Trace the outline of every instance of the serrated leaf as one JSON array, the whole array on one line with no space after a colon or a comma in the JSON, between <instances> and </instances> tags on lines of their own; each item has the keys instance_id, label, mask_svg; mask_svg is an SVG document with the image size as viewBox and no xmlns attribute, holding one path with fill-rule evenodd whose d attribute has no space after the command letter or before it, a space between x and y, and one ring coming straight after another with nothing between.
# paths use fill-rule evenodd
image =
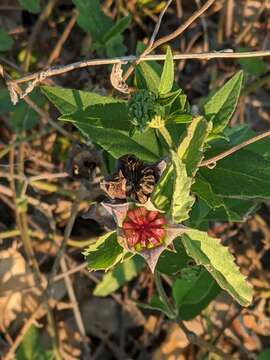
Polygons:
<instances>
[{"instance_id":1,"label":"serrated leaf","mask_svg":"<svg viewBox=\"0 0 270 360\"><path fill-rule=\"evenodd\" d=\"M170 47L168 46L167 48L165 60L161 77L158 89L159 94L167 94L172 89L174 78L174 65L172 53Z\"/></svg>"},{"instance_id":2,"label":"serrated leaf","mask_svg":"<svg viewBox=\"0 0 270 360\"><path fill-rule=\"evenodd\" d=\"M131 16L129 15L124 17L123 17L117 21L117 23L112 26L103 37L102 42L105 43L107 42L116 36L119 35L127 29L129 25L131 20Z\"/></svg>"},{"instance_id":3,"label":"serrated leaf","mask_svg":"<svg viewBox=\"0 0 270 360\"><path fill-rule=\"evenodd\" d=\"M156 94L158 93L158 88L160 80L160 78L158 74L154 68L149 64L146 62L141 62L136 66L135 71L136 80L137 86L140 89L147 89L151 91Z\"/></svg>"},{"instance_id":4,"label":"serrated leaf","mask_svg":"<svg viewBox=\"0 0 270 360\"><path fill-rule=\"evenodd\" d=\"M178 147L177 151L178 155L185 165L186 167L187 174L189 177L194 176L203 157L203 152L204 144L211 129L211 124L206 121L203 117L199 116L194 118L191 124L188 126L187 133L183 139Z\"/></svg>"},{"instance_id":5,"label":"serrated leaf","mask_svg":"<svg viewBox=\"0 0 270 360\"><path fill-rule=\"evenodd\" d=\"M123 130L128 130L130 125L128 121L128 110L127 106L125 102L114 102L112 103L91 105L84 109L78 110L78 111L62 115L59 119L60 120L75 122L76 124L80 124L80 126L87 125L93 125L105 128L111 128Z\"/></svg>"},{"instance_id":6,"label":"serrated leaf","mask_svg":"<svg viewBox=\"0 0 270 360\"><path fill-rule=\"evenodd\" d=\"M190 320L198 315L203 309L207 307L212 300L217 296L220 291L220 289L216 282L212 277L207 271L202 269L199 274L199 275L192 278L188 278L182 277L177 279L173 285L173 297L176 303L180 317L184 320Z\"/></svg>"},{"instance_id":7,"label":"serrated leaf","mask_svg":"<svg viewBox=\"0 0 270 360\"><path fill-rule=\"evenodd\" d=\"M138 256L136 256L118 265L113 269L104 275L101 281L95 288L92 295L104 297L109 295L117 290L122 286L134 278L140 271L144 267L144 262L142 258Z\"/></svg>"},{"instance_id":8,"label":"serrated leaf","mask_svg":"<svg viewBox=\"0 0 270 360\"><path fill-rule=\"evenodd\" d=\"M80 122L72 121L73 124L86 136L101 147L111 155L117 159L122 156L130 153L145 161L150 162L154 162L158 160L158 156L153 153L146 148L139 144L128 136L128 133L119 130L113 129L108 129L94 126Z\"/></svg>"},{"instance_id":9,"label":"serrated leaf","mask_svg":"<svg viewBox=\"0 0 270 360\"><path fill-rule=\"evenodd\" d=\"M261 155L251 151L243 149L219 161L214 169L201 168L200 172L204 179L210 183L215 194L225 197L243 199L241 200L264 199L270 199L270 162Z\"/></svg>"},{"instance_id":10,"label":"serrated leaf","mask_svg":"<svg viewBox=\"0 0 270 360\"><path fill-rule=\"evenodd\" d=\"M243 71L238 71L229 81L225 83L225 85L212 95L204 105L203 110L205 118L213 123L213 128L212 132L215 134L219 133L223 131L227 125L236 108L237 104L241 91L243 80Z\"/></svg>"},{"instance_id":11,"label":"serrated leaf","mask_svg":"<svg viewBox=\"0 0 270 360\"><path fill-rule=\"evenodd\" d=\"M40 4L39 0L18 0L21 6L26 10L30 12L35 14L40 12Z\"/></svg>"},{"instance_id":12,"label":"serrated leaf","mask_svg":"<svg viewBox=\"0 0 270 360\"><path fill-rule=\"evenodd\" d=\"M0 52L4 52L10 50L14 42L12 37L10 36L6 30L2 29L0 29Z\"/></svg>"},{"instance_id":13,"label":"serrated leaf","mask_svg":"<svg viewBox=\"0 0 270 360\"><path fill-rule=\"evenodd\" d=\"M187 254L184 247L181 242L176 239L174 242L174 247L175 251L167 250L164 251L160 256L156 267L157 271L166 274L170 276L174 276L180 273L181 269L186 267L189 260L191 260L191 259Z\"/></svg>"},{"instance_id":14,"label":"serrated leaf","mask_svg":"<svg viewBox=\"0 0 270 360\"><path fill-rule=\"evenodd\" d=\"M42 86L41 89L42 91L47 97L56 107L62 115L63 114L72 113L80 109L85 108L89 106L101 104L120 103L125 103L124 101L107 96L102 96L93 92L89 92L72 89L57 87L46 86Z\"/></svg>"},{"instance_id":15,"label":"serrated leaf","mask_svg":"<svg viewBox=\"0 0 270 360\"><path fill-rule=\"evenodd\" d=\"M176 153L172 151L172 161L174 168L175 177L174 182L173 192L171 206L171 215L174 222L179 223L189 218L189 213L194 203L195 199L190 193L191 191L192 179L188 177L185 165Z\"/></svg>"},{"instance_id":16,"label":"serrated leaf","mask_svg":"<svg viewBox=\"0 0 270 360\"><path fill-rule=\"evenodd\" d=\"M245 306L251 305L252 297L252 288L246 281L244 276L240 272L238 267L235 263L233 257L230 253L228 248L224 247L219 240L209 236L206 232L192 229L187 229L185 233L182 237L182 241L189 256L193 258L198 265L203 265L215 279L221 288L228 292L240 305Z\"/></svg>"},{"instance_id":17,"label":"serrated leaf","mask_svg":"<svg viewBox=\"0 0 270 360\"><path fill-rule=\"evenodd\" d=\"M88 268L90 270L108 270L121 260L123 256L123 248L119 244L117 240L117 235L115 230L111 232L107 233L99 238L95 244L91 244L87 249L85 249L83 253L86 259Z\"/></svg>"}]
</instances>

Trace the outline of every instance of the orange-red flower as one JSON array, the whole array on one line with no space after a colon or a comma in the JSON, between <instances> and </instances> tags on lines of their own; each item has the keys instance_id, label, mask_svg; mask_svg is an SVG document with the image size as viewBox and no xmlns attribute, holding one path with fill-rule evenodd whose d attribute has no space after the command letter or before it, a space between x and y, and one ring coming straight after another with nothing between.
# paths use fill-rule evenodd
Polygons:
<instances>
[{"instance_id":1,"label":"orange-red flower","mask_svg":"<svg viewBox=\"0 0 270 360\"><path fill-rule=\"evenodd\" d=\"M134 248L138 251L145 248L152 248L161 245L164 241L166 233L166 219L160 212L156 211L150 211L142 206L128 211L125 219L122 224L123 234L126 239L129 246Z\"/></svg>"}]
</instances>

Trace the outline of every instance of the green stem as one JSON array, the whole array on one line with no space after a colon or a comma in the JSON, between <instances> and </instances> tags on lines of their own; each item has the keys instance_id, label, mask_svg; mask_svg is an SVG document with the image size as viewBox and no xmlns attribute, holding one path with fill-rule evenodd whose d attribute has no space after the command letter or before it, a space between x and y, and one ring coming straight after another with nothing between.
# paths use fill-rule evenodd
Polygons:
<instances>
[{"instance_id":1,"label":"green stem","mask_svg":"<svg viewBox=\"0 0 270 360\"><path fill-rule=\"evenodd\" d=\"M175 319L177 315L176 312L176 311L169 301L168 297L167 296L163 287L160 275L158 271L155 271L154 276L156 287L158 293L161 299L165 305L169 316L171 319Z\"/></svg>"}]
</instances>

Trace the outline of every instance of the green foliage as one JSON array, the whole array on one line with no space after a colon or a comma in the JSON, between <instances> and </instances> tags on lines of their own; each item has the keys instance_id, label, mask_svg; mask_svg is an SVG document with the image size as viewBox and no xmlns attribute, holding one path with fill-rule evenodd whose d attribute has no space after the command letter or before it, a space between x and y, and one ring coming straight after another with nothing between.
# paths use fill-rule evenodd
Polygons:
<instances>
[{"instance_id":1,"label":"green foliage","mask_svg":"<svg viewBox=\"0 0 270 360\"><path fill-rule=\"evenodd\" d=\"M263 73L267 71L267 66L265 62L264 62L262 58L241 58L243 59L238 59L238 62L244 71L246 71L248 74L256 76L262 75ZM241 48L237 50L240 51L250 51L246 48Z\"/></svg>"},{"instance_id":2,"label":"green foliage","mask_svg":"<svg viewBox=\"0 0 270 360\"><path fill-rule=\"evenodd\" d=\"M268 360L270 357L270 348L266 348L268 349L263 350L258 356L257 360Z\"/></svg>"},{"instance_id":3,"label":"green foliage","mask_svg":"<svg viewBox=\"0 0 270 360\"><path fill-rule=\"evenodd\" d=\"M220 288L212 277L207 271L203 269L189 268L183 268L182 273L183 275L174 282L173 287L173 297L177 306L178 314L182 320L190 320L198 315L204 308L208 306L211 301L217 296L220 291Z\"/></svg>"},{"instance_id":4,"label":"green foliage","mask_svg":"<svg viewBox=\"0 0 270 360\"><path fill-rule=\"evenodd\" d=\"M224 197L231 197L244 200L261 199L270 199L270 165L269 161L259 154L245 149L243 149L218 162L215 168L211 170L203 167L200 172L204 178L210 183L212 188L215 193Z\"/></svg>"},{"instance_id":5,"label":"green foliage","mask_svg":"<svg viewBox=\"0 0 270 360\"><path fill-rule=\"evenodd\" d=\"M40 12L41 8L40 7L40 1L38 0L18 0L21 6L26 10L30 12L35 14Z\"/></svg>"},{"instance_id":6,"label":"green foliage","mask_svg":"<svg viewBox=\"0 0 270 360\"><path fill-rule=\"evenodd\" d=\"M115 231L112 231L99 238L95 243L90 245L83 253L86 259L88 266L88 270L108 270L120 261L123 257L123 248L118 244L117 239L117 235Z\"/></svg>"},{"instance_id":7,"label":"green foliage","mask_svg":"<svg viewBox=\"0 0 270 360\"><path fill-rule=\"evenodd\" d=\"M42 92L46 95L49 100L54 104L61 114L69 114L88 107L91 106L101 104L119 103L123 103L125 102L111 97L106 96L102 96L95 93L72 89L58 87L42 86L41 88Z\"/></svg>"},{"instance_id":8,"label":"green foliage","mask_svg":"<svg viewBox=\"0 0 270 360\"><path fill-rule=\"evenodd\" d=\"M122 286L134 278L140 271L144 267L144 262L140 256L135 256L130 259L119 264L113 269L104 275L101 281L95 288L93 294L96 296L104 297L109 295L117 290Z\"/></svg>"},{"instance_id":9,"label":"green foliage","mask_svg":"<svg viewBox=\"0 0 270 360\"><path fill-rule=\"evenodd\" d=\"M207 121L202 117L196 117L189 126L187 130L187 134L185 136L183 140L180 144L177 150L178 155L182 160L186 167L188 177L189 176L194 176L202 159L203 155L204 144L211 129L211 123L207 123Z\"/></svg>"},{"instance_id":10,"label":"green foliage","mask_svg":"<svg viewBox=\"0 0 270 360\"><path fill-rule=\"evenodd\" d=\"M104 14L101 8L100 0L73 0L73 2L79 11L79 15L77 21L78 25L86 32L90 34L94 42L93 46L96 51L100 55L105 52L107 56L111 57L116 56L121 56L125 51L125 47L123 44L123 39L122 32L126 30L129 25L131 19L129 15L121 19L115 24L113 22L111 18Z\"/></svg>"},{"instance_id":11,"label":"green foliage","mask_svg":"<svg viewBox=\"0 0 270 360\"><path fill-rule=\"evenodd\" d=\"M233 258L228 249L222 245L218 239L210 237L207 233L192 229L188 229L182 237L182 241L189 256L193 258L198 265L202 265L210 272L221 288L228 292L240 305L245 306L251 305L252 297L252 288L246 281L244 276L239 271L239 269L235 263Z\"/></svg>"},{"instance_id":12,"label":"green foliage","mask_svg":"<svg viewBox=\"0 0 270 360\"><path fill-rule=\"evenodd\" d=\"M203 106L203 112L205 117L208 121L212 121L213 125L212 136L223 132L228 123L236 108L237 104L241 91L243 80L243 73L244 72L240 71L232 77L225 85L212 95Z\"/></svg>"},{"instance_id":13,"label":"green foliage","mask_svg":"<svg viewBox=\"0 0 270 360\"><path fill-rule=\"evenodd\" d=\"M199 166L203 158L208 159L232 147L254 135L250 130L243 126L231 129L227 128L228 123L235 110L243 82L243 71L239 72L220 89L206 100L203 107L203 114L193 117L186 95L173 82L174 77L172 55L168 47L163 70L154 62L141 62L135 69L135 84L139 90L127 101L76 90L47 87L41 89L61 113L60 120L71 122L94 143L115 159L130 153L147 162L155 162L166 156L167 166L151 195L151 200L156 207L164 212L171 229L180 223L203 230L208 230L209 221L241 221L257 209L261 200L270 198L270 140L254 144L219 161L213 169ZM185 234L174 241L174 247L157 253L158 260L157 267L158 271L170 277L173 283L172 291L178 316L185 320L189 320L198 315L216 296L221 288L226 291L243 306L250 305L252 292L250 287L234 262L232 255L218 240L210 237L204 232L190 228L185 228ZM135 257L120 263L126 253L118 242L116 232L111 232L101 237L95 245L91 245L84 253L91 270L104 270L111 269L94 291L96 296L106 296L136 276L142 265L137 265ZM161 311L170 317L174 316L160 296L154 296L150 304L140 306ZM102 40L114 39L114 34L127 27L128 19L122 19L107 33L106 25L97 31L103 31ZM189 264L191 260L198 265L194 267ZM167 144L161 135L166 133ZM139 45L139 53L143 52L143 46ZM197 202L193 194L197 195Z\"/></svg>"},{"instance_id":14,"label":"green foliage","mask_svg":"<svg viewBox=\"0 0 270 360\"><path fill-rule=\"evenodd\" d=\"M10 36L6 30L0 28L0 52L4 52L10 50L13 44L13 40L11 36Z\"/></svg>"},{"instance_id":15,"label":"green foliage","mask_svg":"<svg viewBox=\"0 0 270 360\"><path fill-rule=\"evenodd\" d=\"M190 195L191 187L192 183L192 179L187 176L186 168L184 164L181 160L176 153L172 152L172 162L174 167L175 175L173 191L171 203L171 215L174 222L179 223L189 218L189 213L195 200L193 196Z\"/></svg>"},{"instance_id":16,"label":"green foliage","mask_svg":"<svg viewBox=\"0 0 270 360\"><path fill-rule=\"evenodd\" d=\"M45 351L41 343L41 341L37 328L32 325L24 336L23 340L18 349L16 353L16 360L53 360L54 356L52 351Z\"/></svg>"},{"instance_id":17,"label":"green foliage","mask_svg":"<svg viewBox=\"0 0 270 360\"><path fill-rule=\"evenodd\" d=\"M159 94L166 94L171 91L173 85L174 79L174 65L172 53L170 48L168 45L167 49L165 61L158 89Z\"/></svg>"}]
</instances>

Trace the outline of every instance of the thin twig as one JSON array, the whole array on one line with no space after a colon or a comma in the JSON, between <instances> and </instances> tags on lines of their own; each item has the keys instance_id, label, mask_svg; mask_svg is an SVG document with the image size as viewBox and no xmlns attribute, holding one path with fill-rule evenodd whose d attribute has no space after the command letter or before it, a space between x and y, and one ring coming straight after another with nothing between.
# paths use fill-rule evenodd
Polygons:
<instances>
[{"instance_id":1,"label":"thin twig","mask_svg":"<svg viewBox=\"0 0 270 360\"><path fill-rule=\"evenodd\" d=\"M267 131L243 142L244 143L239 144L228 150L221 153L209 159L202 161L200 165L198 166L202 167L206 166L207 167L212 167L212 165L215 166L216 162L230 155L247 146L256 142L264 139L268 137L270 137L270 131Z\"/></svg>"},{"instance_id":2,"label":"thin twig","mask_svg":"<svg viewBox=\"0 0 270 360\"><path fill-rule=\"evenodd\" d=\"M198 336L193 332L188 329L185 324L180 318L177 323L182 330L185 334L190 343L196 345L201 348L205 349L209 352L215 353L221 357L221 359L230 359L232 358L214 345L209 342L205 341L205 340Z\"/></svg>"},{"instance_id":3,"label":"thin twig","mask_svg":"<svg viewBox=\"0 0 270 360\"><path fill-rule=\"evenodd\" d=\"M48 62L47 60L46 67L52 66L51 65L59 56L61 52L63 46L67 39L70 34L70 33L76 22L78 15L78 14L76 10L70 19L64 31L57 42L52 52L49 57Z\"/></svg>"},{"instance_id":4,"label":"thin twig","mask_svg":"<svg viewBox=\"0 0 270 360\"><path fill-rule=\"evenodd\" d=\"M133 71L135 67L134 65L138 64L143 58L143 57L147 55L155 49L163 44L168 42L179 36L198 18L213 4L215 0L208 0L199 10L192 14L190 18L187 19L184 24L180 25L176 30L168 35L165 36L152 43L151 47L149 46L146 48L139 58L134 61L132 65L128 68L126 73L123 78L125 82L126 81ZM164 14L162 13L160 17L162 18ZM156 27L158 31L158 27L156 26Z\"/></svg>"},{"instance_id":5,"label":"thin twig","mask_svg":"<svg viewBox=\"0 0 270 360\"><path fill-rule=\"evenodd\" d=\"M107 59L108 58L98 59L93 59L81 61L62 66L52 67L46 70L46 78L58 75L78 69L87 67L92 66L97 66L115 64L121 62L131 62L140 58L134 55L120 57ZM176 54L173 55L173 59L176 60L190 59L195 60L207 60L220 58L229 59L247 58L264 57L270 57L270 50L261 51L243 52L227 52L225 49L224 51L220 51L205 53L198 53ZM37 78L41 73L41 71L29 74L17 79L7 81L7 84L17 84L26 82ZM142 61L164 61L166 56L164 53L159 55L147 55L139 59Z\"/></svg>"}]
</instances>

